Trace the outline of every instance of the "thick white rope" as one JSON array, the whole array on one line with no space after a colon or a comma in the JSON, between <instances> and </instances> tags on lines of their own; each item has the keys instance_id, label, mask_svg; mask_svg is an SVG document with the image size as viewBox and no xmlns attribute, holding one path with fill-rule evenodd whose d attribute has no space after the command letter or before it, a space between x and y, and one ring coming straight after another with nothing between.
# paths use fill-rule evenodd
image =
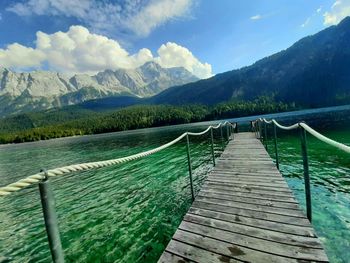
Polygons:
<instances>
[{"instance_id":1,"label":"thick white rope","mask_svg":"<svg viewBox=\"0 0 350 263\"><path fill-rule=\"evenodd\" d=\"M273 123L278 127L284 130L292 130L300 127L304 128L307 132L315 137L320 140L330 145L348 153L350 153L350 146L348 146L342 143L340 143L325 136L315 130L303 122L297 123L290 126L285 126L281 125L274 119L270 120L272 121L268 121L265 119L261 119L259 120L263 121L268 124Z\"/></svg>"},{"instance_id":2,"label":"thick white rope","mask_svg":"<svg viewBox=\"0 0 350 263\"><path fill-rule=\"evenodd\" d=\"M342 143L340 143L329 138L323 135L316 131L306 124L304 123L300 123L301 128L302 127L309 133L318 139L326 143L339 149L348 153L350 153L350 146L348 146Z\"/></svg>"},{"instance_id":3,"label":"thick white rope","mask_svg":"<svg viewBox=\"0 0 350 263\"><path fill-rule=\"evenodd\" d=\"M299 127L299 123L294 124L290 126L285 126L281 125L276 121L273 119L272 121L275 125L281 129L287 130L291 130L295 129Z\"/></svg>"},{"instance_id":4,"label":"thick white rope","mask_svg":"<svg viewBox=\"0 0 350 263\"><path fill-rule=\"evenodd\" d=\"M169 147L178 142L182 139L188 135L197 136L202 135L209 131L212 128L216 129L222 125L229 124L233 126L230 122L226 122L223 124L221 123L216 127L209 126L205 131L197 133L192 133L188 132L184 133L175 139L165 144L153 149L136 154L125 157L96 162L92 162L77 164L62 167L49 170L32 175L20 180L16 182L0 188L0 196L6 196L16 191L20 190L33 184L38 183L43 180L47 177L54 177L59 176L78 171L82 171L114 165L123 163L141 158L156 153Z\"/></svg>"},{"instance_id":5,"label":"thick white rope","mask_svg":"<svg viewBox=\"0 0 350 263\"><path fill-rule=\"evenodd\" d=\"M201 132L197 133L187 132L188 135L194 136L198 136L206 134L212 127L213 126L209 126L207 129Z\"/></svg>"},{"instance_id":6,"label":"thick white rope","mask_svg":"<svg viewBox=\"0 0 350 263\"><path fill-rule=\"evenodd\" d=\"M205 130L201 132L196 133L188 132L186 133L189 135L194 136L198 136L206 134L211 128L213 129L217 129L221 126L228 125L233 126L231 127L235 128L236 124L231 124L230 122L226 121L222 124L223 123L221 123L216 126L210 126Z\"/></svg>"}]
</instances>

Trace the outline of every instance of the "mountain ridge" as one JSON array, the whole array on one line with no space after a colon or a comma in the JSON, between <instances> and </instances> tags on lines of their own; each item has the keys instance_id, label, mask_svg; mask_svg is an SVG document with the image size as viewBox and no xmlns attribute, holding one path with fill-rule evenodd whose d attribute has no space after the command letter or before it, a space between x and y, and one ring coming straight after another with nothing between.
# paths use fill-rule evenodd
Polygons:
<instances>
[{"instance_id":1,"label":"mountain ridge","mask_svg":"<svg viewBox=\"0 0 350 263\"><path fill-rule=\"evenodd\" d=\"M154 62L146 62L145 64L135 69L121 69L111 70L107 69L103 71L91 76L87 74L77 74L70 76L67 74L49 71L38 71L17 73L5 68L0 67L0 115L5 115L35 110L42 110L55 107L60 107L80 103L88 100L113 96L128 95L142 98L154 95L166 89L171 86L178 85L198 80L198 78L193 75L183 67L169 68L164 68Z\"/></svg>"},{"instance_id":2,"label":"mountain ridge","mask_svg":"<svg viewBox=\"0 0 350 263\"><path fill-rule=\"evenodd\" d=\"M152 98L152 103L159 104L163 103L172 104L185 104L189 103L214 104L231 100L252 100L260 96L267 96L272 97L277 101L288 102L294 102L304 106L316 107L350 103L350 91L348 83L350 83L350 17L345 17L338 25L329 27L315 34L301 39L288 48L257 61L249 66L215 75L211 78L167 89Z\"/></svg>"}]
</instances>

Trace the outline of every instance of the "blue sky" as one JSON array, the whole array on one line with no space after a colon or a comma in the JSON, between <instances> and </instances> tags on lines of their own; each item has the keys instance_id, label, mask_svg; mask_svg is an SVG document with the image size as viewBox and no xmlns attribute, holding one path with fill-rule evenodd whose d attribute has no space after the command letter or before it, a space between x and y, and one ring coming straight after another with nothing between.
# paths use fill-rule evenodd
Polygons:
<instances>
[{"instance_id":1,"label":"blue sky","mask_svg":"<svg viewBox=\"0 0 350 263\"><path fill-rule=\"evenodd\" d=\"M343 18L350 14L350 0L292 0L217 0L130 0L126 1L90 0L19 0L1 0L0 5L0 65L17 71L38 70L51 70L70 73L93 73L106 68L134 68L150 60L155 61L165 67L182 66L203 79L214 74L249 65L259 59L288 47L300 38L317 32L331 25L336 24Z\"/></svg>"}]
</instances>

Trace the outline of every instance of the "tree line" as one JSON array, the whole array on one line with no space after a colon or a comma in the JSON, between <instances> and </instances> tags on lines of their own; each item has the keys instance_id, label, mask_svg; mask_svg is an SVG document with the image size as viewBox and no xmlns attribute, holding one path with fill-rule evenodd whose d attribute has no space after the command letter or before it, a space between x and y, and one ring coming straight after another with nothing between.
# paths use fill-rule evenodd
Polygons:
<instances>
[{"instance_id":1,"label":"tree line","mask_svg":"<svg viewBox=\"0 0 350 263\"><path fill-rule=\"evenodd\" d=\"M0 121L0 143L16 143L79 135L95 134L109 132L122 131L136 129L188 123L195 122L247 116L267 113L288 111L299 109L293 104L288 104L279 102L275 102L266 97L261 97L253 101L232 101L218 104L213 106L197 105L174 106L170 105L142 105L132 106L113 111L103 112L90 111L85 109L74 108L73 110L52 110L44 112L25 114L7 118Z\"/></svg>"}]
</instances>

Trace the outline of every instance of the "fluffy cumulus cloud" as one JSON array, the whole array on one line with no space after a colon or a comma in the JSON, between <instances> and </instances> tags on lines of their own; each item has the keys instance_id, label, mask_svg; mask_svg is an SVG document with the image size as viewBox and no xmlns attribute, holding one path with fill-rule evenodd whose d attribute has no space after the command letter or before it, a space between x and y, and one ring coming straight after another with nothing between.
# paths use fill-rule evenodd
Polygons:
<instances>
[{"instance_id":1,"label":"fluffy cumulus cloud","mask_svg":"<svg viewBox=\"0 0 350 263\"><path fill-rule=\"evenodd\" d=\"M333 25L338 23L345 17L350 15L350 0L336 0L332 6L330 11L324 13L324 24L328 26L329 25Z\"/></svg>"},{"instance_id":2,"label":"fluffy cumulus cloud","mask_svg":"<svg viewBox=\"0 0 350 263\"><path fill-rule=\"evenodd\" d=\"M139 36L146 36L155 28L173 19L177 19L181 17L188 17L192 4L192 0L125 0L121 1L81 0L77 1L67 0L25 0L25 1L11 5L7 9L7 11L13 12L21 16L31 16L35 15L40 16L44 15L72 17L77 19L77 20L96 32L111 32L119 30L124 31L130 31Z\"/></svg>"},{"instance_id":3,"label":"fluffy cumulus cloud","mask_svg":"<svg viewBox=\"0 0 350 263\"><path fill-rule=\"evenodd\" d=\"M162 45L157 51L159 56L154 60L162 66L167 68L172 67L176 67L181 66L185 68L191 72L195 75L201 78L206 78L212 76L212 69L210 64L206 63L202 63L186 48L181 46L174 43L169 42Z\"/></svg>"},{"instance_id":4,"label":"fluffy cumulus cloud","mask_svg":"<svg viewBox=\"0 0 350 263\"><path fill-rule=\"evenodd\" d=\"M30 68L41 69L45 66L51 70L70 73L86 73L91 74L105 69L128 68L134 68L143 64L148 61L154 61L167 68L171 67L182 66L200 78L206 78L212 76L211 67L208 63L202 63L186 48L170 42L160 47L155 58L150 50L145 48L141 49L136 54L129 54L117 41L101 35L90 33L88 29L82 26L71 26L68 32L57 32L53 34L48 34L38 31L36 35L36 47L34 48L24 46L17 43L11 44L4 49L0 49L0 66L7 67L14 69L23 69Z\"/></svg>"},{"instance_id":5,"label":"fluffy cumulus cloud","mask_svg":"<svg viewBox=\"0 0 350 263\"><path fill-rule=\"evenodd\" d=\"M42 51L28 47L23 46L17 43L8 45L6 49L0 49L0 66L21 69L36 67L40 67L42 62L45 58L45 54Z\"/></svg>"}]
</instances>

